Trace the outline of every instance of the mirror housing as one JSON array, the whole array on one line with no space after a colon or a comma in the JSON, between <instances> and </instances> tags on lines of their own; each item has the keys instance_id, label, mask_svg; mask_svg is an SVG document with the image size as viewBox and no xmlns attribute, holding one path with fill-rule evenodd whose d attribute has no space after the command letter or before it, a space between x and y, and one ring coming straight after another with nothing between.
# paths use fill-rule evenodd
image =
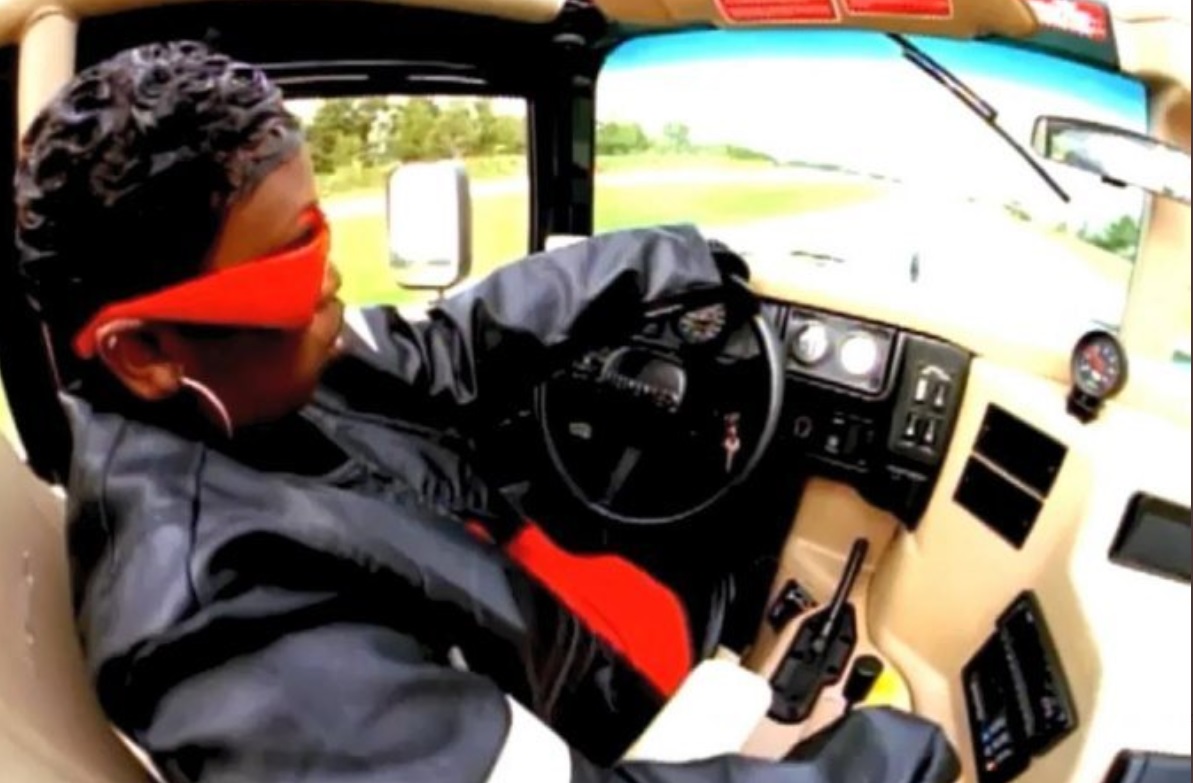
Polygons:
<instances>
[{"instance_id":1,"label":"mirror housing","mask_svg":"<svg viewBox=\"0 0 1193 783\"><path fill-rule=\"evenodd\" d=\"M1155 195L1190 204L1190 153L1155 138L1126 129L1074 118L1041 115L1035 122L1031 138L1034 151L1048 160L1098 175L1110 185L1139 187Z\"/></svg>"},{"instance_id":2,"label":"mirror housing","mask_svg":"<svg viewBox=\"0 0 1193 783\"><path fill-rule=\"evenodd\" d=\"M443 290L461 281L471 271L471 203L468 177L462 161L406 162L390 172L386 189L386 220L390 267L399 286L416 290Z\"/></svg>"}]
</instances>

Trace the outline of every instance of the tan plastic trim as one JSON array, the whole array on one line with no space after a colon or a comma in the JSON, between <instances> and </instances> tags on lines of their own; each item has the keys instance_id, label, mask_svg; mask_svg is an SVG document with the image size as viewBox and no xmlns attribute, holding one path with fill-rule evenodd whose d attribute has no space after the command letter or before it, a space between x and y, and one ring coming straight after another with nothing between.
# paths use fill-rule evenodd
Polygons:
<instances>
[{"instance_id":1,"label":"tan plastic trim","mask_svg":"<svg viewBox=\"0 0 1193 783\"><path fill-rule=\"evenodd\" d=\"M870 285L864 280L851 279L844 284L838 276L817 274L784 261L751 260L751 288L759 295L785 302L818 308L904 328L948 340L980 356L1010 368L1064 385L1070 382L1070 347L1042 345L1016 338L977 322L966 309L964 301L950 301L932 292L910 285L897 289L888 284ZM1190 421L1189 388L1186 372L1175 366L1166 358L1162 361L1132 358L1128 384L1116 399L1124 405L1150 411L1186 428ZM1188 258L1186 254L1184 278L1188 282Z\"/></svg>"},{"instance_id":2,"label":"tan plastic trim","mask_svg":"<svg viewBox=\"0 0 1193 783\"><path fill-rule=\"evenodd\" d=\"M1163 362L1170 358L1179 338L1188 337L1190 330L1190 250L1191 236L1190 207L1168 199L1154 198L1152 204L1124 315L1123 339L1132 356L1147 356ZM1191 101L1188 86L1173 83L1155 92L1151 101L1152 133L1160 138L1189 151ZM1185 64L1189 64L1189 26L1184 26Z\"/></svg>"},{"instance_id":3,"label":"tan plastic trim","mask_svg":"<svg viewBox=\"0 0 1193 783\"><path fill-rule=\"evenodd\" d=\"M68 14L80 18L143 8L150 8L171 3L194 2L198 0L60 0L56 3L48 3L44 0L3 0L0 4L0 45L19 40L22 27L45 7L56 5ZM545 23L554 19L562 9L563 0L373 0L376 2L447 10L535 23Z\"/></svg>"},{"instance_id":4,"label":"tan plastic trim","mask_svg":"<svg viewBox=\"0 0 1193 783\"><path fill-rule=\"evenodd\" d=\"M41 109L58 90L70 79L74 72L77 28L77 22L71 13L60 6L45 5L36 9L27 17L20 36L18 84L18 127L22 135ZM0 6L1 15L9 6Z\"/></svg>"}]
</instances>

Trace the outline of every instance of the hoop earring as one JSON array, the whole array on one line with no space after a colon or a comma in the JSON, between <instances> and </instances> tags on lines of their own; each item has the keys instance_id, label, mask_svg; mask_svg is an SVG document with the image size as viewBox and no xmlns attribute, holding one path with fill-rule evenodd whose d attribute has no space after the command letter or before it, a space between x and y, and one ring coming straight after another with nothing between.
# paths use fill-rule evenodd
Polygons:
<instances>
[{"instance_id":1,"label":"hoop earring","mask_svg":"<svg viewBox=\"0 0 1193 783\"><path fill-rule=\"evenodd\" d=\"M181 384L194 392L210 405L215 412L222 426L225 435L230 438L233 434L233 426L231 418L226 407L220 398L205 384L186 376L179 378Z\"/></svg>"}]
</instances>

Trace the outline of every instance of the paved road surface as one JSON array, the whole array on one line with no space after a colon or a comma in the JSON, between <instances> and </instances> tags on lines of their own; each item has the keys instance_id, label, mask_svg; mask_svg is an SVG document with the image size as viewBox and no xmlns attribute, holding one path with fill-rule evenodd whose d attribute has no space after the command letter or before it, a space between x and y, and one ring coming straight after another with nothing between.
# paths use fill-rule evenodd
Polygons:
<instances>
[{"instance_id":1,"label":"paved road surface","mask_svg":"<svg viewBox=\"0 0 1193 783\"><path fill-rule=\"evenodd\" d=\"M1130 267L1124 260L1018 220L999 208L958 202L925 203L895 194L840 208L745 224L705 227L704 232L736 248L768 256L785 255L797 250L841 257L846 263L836 265L791 255L792 262L839 269L844 282L900 286L910 283L914 261L918 286L927 286L944 296L961 298L980 316L1005 319L1010 328L1052 330L1082 328L1091 320L1117 322L1125 299Z\"/></svg>"}]
</instances>

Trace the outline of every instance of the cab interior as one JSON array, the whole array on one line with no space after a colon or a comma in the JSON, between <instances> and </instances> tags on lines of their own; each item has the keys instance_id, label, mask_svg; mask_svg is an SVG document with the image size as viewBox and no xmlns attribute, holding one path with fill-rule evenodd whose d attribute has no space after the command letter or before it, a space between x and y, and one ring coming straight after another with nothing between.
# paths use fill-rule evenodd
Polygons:
<instances>
[{"instance_id":1,"label":"cab interior","mask_svg":"<svg viewBox=\"0 0 1193 783\"><path fill-rule=\"evenodd\" d=\"M492 434L509 483L535 484L529 501L539 519L573 550L616 551L640 564L684 598L711 656L729 660L771 679L775 703L741 727L709 725L706 711L667 708L628 755L671 759L719 750L776 758L839 715L858 659L878 660L882 673L868 700L914 712L940 725L960 755L965 783L1150 783L1187 778L1190 752L1190 419L1188 370L1172 362L1174 338L1189 333L1190 223L1188 203L1156 197L1148 201L1116 339L1130 370L1112 398L1074 407L1078 347L1031 341L941 302L931 292L818 276L785 259L747 257L757 345L745 349L741 376L749 469L706 509L697 497L669 506L666 496L696 482L658 472L633 513L603 507L563 441L574 416L548 413L541 395ZM453 91L452 84L526 102L526 251L553 247L595 232L597 79L602 62L621 41L673 31L756 27L733 0L422 0L403 2L143 2L139 0L10 0L0 6L0 132L11 150L39 108L75 71L130 45L176 37L207 38L235 56L267 65L294 98ZM0 449L0 618L0 779L36 783L146 781L151 766L106 723L90 690L73 624L63 536L69 444L55 392L71 373L21 293L12 243L0 258L0 372L14 423ZM1187 153L1190 148L1190 10L1175 2L1109 2L1118 70L1146 86L1147 133ZM958 40L1031 40L1049 7L1070 0L953 0L946 13L849 12L850 3L832 3L836 19L780 23L788 27L828 26ZM809 693L781 675L828 607L849 618L845 644ZM797 354L812 325L837 349L859 332L868 335L878 371L865 382L799 362ZM699 301L681 312L651 313L646 326L681 338L710 304ZM595 405L568 375L550 388L556 405ZM0 231L13 231L13 208L6 199ZM0 179L12 181L12 156L0 159ZM707 738L695 748L675 736Z\"/></svg>"}]
</instances>

